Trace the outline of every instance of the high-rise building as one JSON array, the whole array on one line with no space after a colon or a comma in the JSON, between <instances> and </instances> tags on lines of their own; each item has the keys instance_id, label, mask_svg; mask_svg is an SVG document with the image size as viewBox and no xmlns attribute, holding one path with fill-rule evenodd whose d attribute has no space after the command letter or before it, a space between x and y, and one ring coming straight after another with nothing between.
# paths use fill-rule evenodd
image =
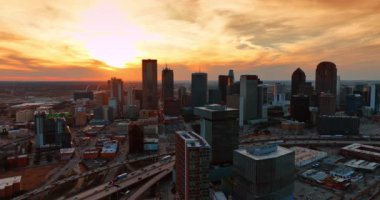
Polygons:
<instances>
[{"instance_id":1,"label":"high-rise building","mask_svg":"<svg viewBox=\"0 0 380 200\"><path fill-rule=\"evenodd\" d=\"M257 75L242 75L240 79L240 118L239 116L240 121L240 125L249 121L259 119L261 118L261 114L260 112L262 104L260 104L260 98L263 98L262 97L259 93L259 87L258 87L261 82Z\"/></svg>"},{"instance_id":2,"label":"high-rise building","mask_svg":"<svg viewBox=\"0 0 380 200\"><path fill-rule=\"evenodd\" d=\"M318 64L316 71L316 91L318 94L322 92L327 93L333 94L336 98L337 93L336 88L337 90L337 68L335 64L331 62L322 62Z\"/></svg>"},{"instance_id":3,"label":"high-rise building","mask_svg":"<svg viewBox=\"0 0 380 200\"><path fill-rule=\"evenodd\" d=\"M114 99L116 101L114 105L118 105L113 109L115 109L115 113L117 116L118 117L122 117L123 115L124 97L123 81L114 77L110 80L109 79L108 84L110 91L110 99Z\"/></svg>"},{"instance_id":4,"label":"high-rise building","mask_svg":"<svg viewBox=\"0 0 380 200\"><path fill-rule=\"evenodd\" d=\"M128 133L129 149L129 153L142 153L144 150L144 135L142 127L140 125L133 123L131 123L128 127Z\"/></svg>"},{"instance_id":5,"label":"high-rise building","mask_svg":"<svg viewBox=\"0 0 380 200\"><path fill-rule=\"evenodd\" d=\"M199 72L197 73L192 73L191 88L192 98L192 106L194 107L203 106L207 104L207 94L208 90L207 79L207 73L203 73Z\"/></svg>"},{"instance_id":6,"label":"high-rise building","mask_svg":"<svg viewBox=\"0 0 380 200\"><path fill-rule=\"evenodd\" d=\"M293 95L291 98L291 103L292 101L291 108L291 117L295 120L302 122L306 122L310 120L309 104L310 100L309 96L305 95Z\"/></svg>"},{"instance_id":7,"label":"high-rise building","mask_svg":"<svg viewBox=\"0 0 380 200\"><path fill-rule=\"evenodd\" d=\"M179 99L173 98L166 98L164 104L165 104L164 111L165 115L172 116L179 116L181 113L181 103Z\"/></svg>"},{"instance_id":8,"label":"high-rise building","mask_svg":"<svg viewBox=\"0 0 380 200\"><path fill-rule=\"evenodd\" d=\"M229 88L233 83L233 77L232 77L228 75L219 75L218 80L218 85L221 96L222 104L226 104L226 97L228 93Z\"/></svg>"},{"instance_id":9,"label":"high-rise building","mask_svg":"<svg viewBox=\"0 0 380 200\"><path fill-rule=\"evenodd\" d=\"M162 99L163 103L167 98L173 98L174 96L174 75L173 70L170 69L166 67L166 68L162 70Z\"/></svg>"},{"instance_id":10,"label":"high-rise building","mask_svg":"<svg viewBox=\"0 0 380 200\"><path fill-rule=\"evenodd\" d=\"M208 104L220 104L222 100L221 97L221 93L219 89L209 89L208 92Z\"/></svg>"},{"instance_id":11,"label":"high-rise building","mask_svg":"<svg viewBox=\"0 0 380 200\"><path fill-rule=\"evenodd\" d=\"M380 84L373 84L372 86L371 84L370 97L370 106L374 113L380 113Z\"/></svg>"},{"instance_id":12,"label":"high-rise building","mask_svg":"<svg viewBox=\"0 0 380 200\"><path fill-rule=\"evenodd\" d=\"M230 69L228 73L228 76L232 79L232 83L234 83L235 79L234 78L234 70Z\"/></svg>"},{"instance_id":13,"label":"high-rise building","mask_svg":"<svg viewBox=\"0 0 380 200\"><path fill-rule=\"evenodd\" d=\"M176 159L175 163L176 175L176 189L181 199L186 200L206 200L210 199L209 182L210 149L210 145L206 141L206 140L195 133L196 132L179 131L176 134L176 138L175 142L176 148Z\"/></svg>"},{"instance_id":14,"label":"high-rise building","mask_svg":"<svg viewBox=\"0 0 380 200\"><path fill-rule=\"evenodd\" d=\"M66 148L71 147L71 134L69 129L64 118L60 117L51 116L43 112L35 114L35 144L36 148L42 148L48 145L52 146L53 145L57 147Z\"/></svg>"},{"instance_id":15,"label":"high-rise building","mask_svg":"<svg viewBox=\"0 0 380 200\"><path fill-rule=\"evenodd\" d=\"M233 150L238 148L239 132L239 126L238 121L239 111L238 109L228 108L226 106L215 104L212 105L208 105L204 107L196 107L194 110L195 115L200 116L201 120L201 136L210 144L212 148L212 152L211 156L212 160L212 164L232 163Z\"/></svg>"},{"instance_id":16,"label":"high-rise building","mask_svg":"<svg viewBox=\"0 0 380 200\"><path fill-rule=\"evenodd\" d=\"M127 89L127 106L135 105L135 91L134 87L130 86Z\"/></svg>"},{"instance_id":17,"label":"high-rise building","mask_svg":"<svg viewBox=\"0 0 380 200\"><path fill-rule=\"evenodd\" d=\"M259 145L245 149L239 149L234 151L233 162L234 183L233 188L233 200L259 200L264 199L289 200L293 199L294 185L295 161L295 155L294 151L281 147L276 144L262 144L264 145Z\"/></svg>"},{"instance_id":18,"label":"high-rise building","mask_svg":"<svg viewBox=\"0 0 380 200\"><path fill-rule=\"evenodd\" d=\"M353 95L348 95L346 96L346 100L345 113L348 115L361 115L362 109L364 105L364 100L362 95L358 94L351 94Z\"/></svg>"},{"instance_id":19,"label":"high-rise building","mask_svg":"<svg viewBox=\"0 0 380 200\"><path fill-rule=\"evenodd\" d=\"M335 95L327 93L321 93L319 96L319 114L322 115L335 115L336 107L336 102Z\"/></svg>"},{"instance_id":20,"label":"high-rise building","mask_svg":"<svg viewBox=\"0 0 380 200\"><path fill-rule=\"evenodd\" d=\"M306 76L303 70L299 68L298 68L293 72L292 76L291 87L291 95L296 95L301 93L301 90L300 90L303 84L304 85L306 82Z\"/></svg>"},{"instance_id":21,"label":"high-rise building","mask_svg":"<svg viewBox=\"0 0 380 200\"><path fill-rule=\"evenodd\" d=\"M158 102L157 81L157 60L153 60L150 59L146 60L142 60L142 80L143 84L142 97L142 109L155 110L159 109L158 108Z\"/></svg>"},{"instance_id":22,"label":"high-rise building","mask_svg":"<svg viewBox=\"0 0 380 200\"><path fill-rule=\"evenodd\" d=\"M273 87L273 94L274 98L273 99L273 104L276 105L283 105L285 103L286 99L285 85L281 83L275 83Z\"/></svg>"}]
</instances>

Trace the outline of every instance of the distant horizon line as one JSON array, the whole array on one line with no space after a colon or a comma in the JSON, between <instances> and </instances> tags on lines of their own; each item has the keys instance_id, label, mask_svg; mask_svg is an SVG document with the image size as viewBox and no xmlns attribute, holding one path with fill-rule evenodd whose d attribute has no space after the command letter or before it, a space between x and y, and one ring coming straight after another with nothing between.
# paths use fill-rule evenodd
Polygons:
<instances>
[{"instance_id":1,"label":"distant horizon line","mask_svg":"<svg viewBox=\"0 0 380 200\"><path fill-rule=\"evenodd\" d=\"M0 80L0 83L4 83L17 82L21 83L32 82L40 83L49 82L68 82L66 83L73 82L107 82L108 80L108 79L106 80L66 80L60 80L56 81L52 80L31 81L29 80L25 81L21 80L6 81ZM339 81L352 81L357 82L362 81L371 82L379 82L380 80L379 78L379 80L361 79L363 80L355 79L342 79ZM285 80L268 80L260 79L261 81L272 82L278 81L281 82L291 82L291 79ZM189 82L192 80L174 80L174 82ZM142 82L142 80L125 81L122 78L123 82ZM207 80L209 81L218 82L217 78L216 80L212 79L213 80ZM306 82L311 82L311 81L315 82L314 78L313 80L306 80ZM161 78L160 80L157 81L161 81ZM235 82L237 82L236 80Z\"/></svg>"}]
</instances>

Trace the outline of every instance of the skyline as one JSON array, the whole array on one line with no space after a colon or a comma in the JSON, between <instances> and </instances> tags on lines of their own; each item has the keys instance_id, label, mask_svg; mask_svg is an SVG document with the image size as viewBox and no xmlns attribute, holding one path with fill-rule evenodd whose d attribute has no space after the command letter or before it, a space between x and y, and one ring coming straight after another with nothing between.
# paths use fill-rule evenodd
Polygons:
<instances>
[{"instance_id":1,"label":"skyline","mask_svg":"<svg viewBox=\"0 0 380 200\"><path fill-rule=\"evenodd\" d=\"M336 64L342 80L378 80L380 57L380 27L377 22L380 16L377 11L380 7L380 2L342 1L343 0L306 2L302 1L294 1L287 3L278 0L262 1L243 0L232 3L227 1L217 4L205 0L190 1L155 1L145 0L137 2L127 1L118 1L108 2L103 0L91 1L56 2L33 0L4 2L0 10L0 36L0 81L104 81L115 76L127 81L141 81L141 59L158 59L159 72L167 65L172 69L176 80L190 80L190 73L200 70L209 74L209 80L216 80L219 74L227 74L228 69L234 69L237 76L244 74L257 74L262 80L290 80L291 74L299 67L305 71L307 80L315 80L316 66L323 61L331 61Z\"/></svg>"}]
</instances>

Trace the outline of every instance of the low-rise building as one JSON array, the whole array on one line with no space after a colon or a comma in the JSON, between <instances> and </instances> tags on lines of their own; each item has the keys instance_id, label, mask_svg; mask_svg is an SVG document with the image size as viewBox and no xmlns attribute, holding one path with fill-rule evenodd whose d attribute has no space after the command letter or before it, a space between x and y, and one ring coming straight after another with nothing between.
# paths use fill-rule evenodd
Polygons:
<instances>
[{"instance_id":1,"label":"low-rise building","mask_svg":"<svg viewBox=\"0 0 380 200\"><path fill-rule=\"evenodd\" d=\"M352 168L365 171L374 172L380 165L379 163L374 162L370 162L363 160L357 160L353 159L345 163L344 165Z\"/></svg>"},{"instance_id":2,"label":"low-rise building","mask_svg":"<svg viewBox=\"0 0 380 200\"><path fill-rule=\"evenodd\" d=\"M3 199L10 198L16 194L21 191L21 176L14 176L16 177L12 177L1 179L0 180L0 199Z\"/></svg>"},{"instance_id":3,"label":"low-rise building","mask_svg":"<svg viewBox=\"0 0 380 200\"><path fill-rule=\"evenodd\" d=\"M302 167L309 164L323 159L326 157L327 157L327 153L325 152L314 150L302 147L291 147L290 149L294 151L295 153L295 166L298 167Z\"/></svg>"},{"instance_id":4,"label":"low-rise building","mask_svg":"<svg viewBox=\"0 0 380 200\"><path fill-rule=\"evenodd\" d=\"M361 159L374 162L380 162L380 147L373 146L360 144L359 143L355 143L344 147L340 150L340 154L341 154L344 156L359 159Z\"/></svg>"}]
</instances>

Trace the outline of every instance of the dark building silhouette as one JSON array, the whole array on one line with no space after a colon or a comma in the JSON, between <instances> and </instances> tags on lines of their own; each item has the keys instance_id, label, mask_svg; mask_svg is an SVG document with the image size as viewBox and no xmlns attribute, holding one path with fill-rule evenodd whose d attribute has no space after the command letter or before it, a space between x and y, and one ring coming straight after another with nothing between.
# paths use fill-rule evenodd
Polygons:
<instances>
[{"instance_id":1,"label":"dark building silhouette","mask_svg":"<svg viewBox=\"0 0 380 200\"><path fill-rule=\"evenodd\" d=\"M346 96L346 100L345 113L348 115L361 115L362 113L362 109L364 105L364 100L362 95L358 94L351 94L353 95L348 95Z\"/></svg>"},{"instance_id":2,"label":"dark building silhouette","mask_svg":"<svg viewBox=\"0 0 380 200\"><path fill-rule=\"evenodd\" d=\"M219 89L209 89L208 94L208 104L220 104L222 100L221 97L221 93Z\"/></svg>"},{"instance_id":3,"label":"dark building silhouette","mask_svg":"<svg viewBox=\"0 0 380 200\"><path fill-rule=\"evenodd\" d=\"M353 88L345 85L342 85L339 92L340 92L339 99L340 97L340 101L339 102L341 107L345 107L346 105L346 96L349 95L353 94Z\"/></svg>"},{"instance_id":4,"label":"dark building silhouette","mask_svg":"<svg viewBox=\"0 0 380 200\"><path fill-rule=\"evenodd\" d=\"M228 76L231 78L232 82L233 84L235 80L234 77L234 70L230 69L228 73Z\"/></svg>"},{"instance_id":5,"label":"dark building silhouette","mask_svg":"<svg viewBox=\"0 0 380 200\"><path fill-rule=\"evenodd\" d=\"M342 116L319 116L317 119L317 130L319 134L324 135L355 135L359 134L360 124L360 118L356 117Z\"/></svg>"},{"instance_id":6,"label":"dark building silhouette","mask_svg":"<svg viewBox=\"0 0 380 200\"><path fill-rule=\"evenodd\" d=\"M212 156L212 164L232 163L233 150L238 148L239 138L239 123L238 125L239 109L227 108L226 106L215 104L212 105L208 105L204 107L198 107L194 109L194 114L200 117L201 131L200 135L211 145Z\"/></svg>"},{"instance_id":7,"label":"dark building silhouette","mask_svg":"<svg viewBox=\"0 0 380 200\"><path fill-rule=\"evenodd\" d=\"M199 72L200 73L192 73L191 87L192 105L194 107L202 106L206 104L207 104L207 94L208 90L207 79L207 73L203 73Z\"/></svg>"},{"instance_id":8,"label":"dark building silhouette","mask_svg":"<svg viewBox=\"0 0 380 200\"><path fill-rule=\"evenodd\" d=\"M137 106L140 108L142 108L143 96L143 91L141 90L134 90L135 96L135 101L138 101L139 103Z\"/></svg>"},{"instance_id":9,"label":"dark building silhouette","mask_svg":"<svg viewBox=\"0 0 380 200\"><path fill-rule=\"evenodd\" d=\"M129 149L129 153L142 153L144 150L144 135L142 127L140 125L133 123L128 126L128 133Z\"/></svg>"},{"instance_id":10,"label":"dark building silhouette","mask_svg":"<svg viewBox=\"0 0 380 200\"><path fill-rule=\"evenodd\" d=\"M319 96L319 114L322 115L335 115L336 107L336 99L334 95L333 94L325 93L321 93Z\"/></svg>"},{"instance_id":11,"label":"dark building silhouette","mask_svg":"<svg viewBox=\"0 0 380 200\"><path fill-rule=\"evenodd\" d=\"M337 90L336 92L337 86L337 68L335 64L331 62L322 62L318 64L316 71L316 91L318 94L322 92L326 93L330 93L334 95L335 97L337 94Z\"/></svg>"},{"instance_id":12,"label":"dark building silhouette","mask_svg":"<svg viewBox=\"0 0 380 200\"><path fill-rule=\"evenodd\" d=\"M79 92L74 92L73 95L74 101L81 99L88 99L93 100L94 98L94 93L91 91L77 91Z\"/></svg>"},{"instance_id":13,"label":"dark building silhouette","mask_svg":"<svg viewBox=\"0 0 380 200\"><path fill-rule=\"evenodd\" d=\"M174 75L173 70L170 69L166 67L166 68L162 70L162 101L164 101L168 98L173 98L174 96Z\"/></svg>"},{"instance_id":14,"label":"dark building silhouette","mask_svg":"<svg viewBox=\"0 0 380 200\"><path fill-rule=\"evenodd\" d=\"M181 102L180 100L173 97L174 98L166 98L164 104L165 104L164 111L165 115L174 116L179 116L181 113Z\"/></svg>"},{"instance_id":15,"label":"dark building silhouette","mask_svg":"<svg viewBox=\"0 0 380 200\"><path fill-rule=\"evenodd\" d=\"M233 77L232 77L228 75L219 75L218 80L218 85L221 97L222 103L222 104L226 104L226 97L228 93L229 88L233 83Z\"/></svg>"},{"instance_id":16,"label":"dark building silhouette","mask_svg":"<svg viewBox=\"0 0 380 200\"><path fill-rule=\"evenodd\" d=\"M291 117L295 120L302 122L306 122L310 120L310 116L309 105L310 100L309 96L305 95L293 95L291 99L292 102L291 107Z\"/></svg>"},{"instance_id":17,"label":"dark building silhouette","mask_svg":"<svg viewBox=\"0 0 380 200\"><path fill-rule=\"evenodd\" d=\"M299 68L298 68L293 72L292 76L291 87L291 95L296 95L302 93L301 88L306 82L306 76L303 70Z\"/></svg>"},{"instance_id":18,"label":"dark building silhouette","mask_svg":"<svg viewBox=\"0 0 380 200\"><path fill-rule=\"evenodd\" d=\"M143 98L142 105L142 109L157 110L158 108L158 100L157 79L157 60L154 60L149 59L145 60L142 60L142 73L143 91L142 100Z\"/></svg>"}]
</instances>

